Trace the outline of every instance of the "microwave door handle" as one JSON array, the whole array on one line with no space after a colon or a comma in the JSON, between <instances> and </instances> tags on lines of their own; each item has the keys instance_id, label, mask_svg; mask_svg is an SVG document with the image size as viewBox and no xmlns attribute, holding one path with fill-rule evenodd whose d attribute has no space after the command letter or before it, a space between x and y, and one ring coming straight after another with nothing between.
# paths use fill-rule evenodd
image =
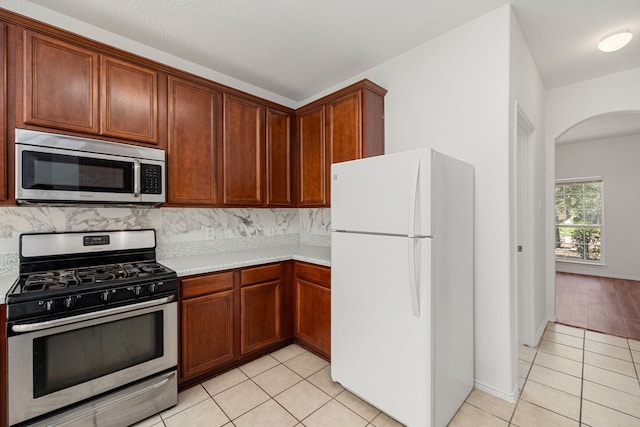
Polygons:
<instances>
[{"instance_id":1,"label":"microwave door handle","mask_svg":"<svg viewBox=\"0 0 640 427\"><path fill-rule=\"evenodd\" d=\"M134 159L134 197L136 198L140 197L141 189L141 169L140 160L138 159Z\"/></svg>"}]
</instances>

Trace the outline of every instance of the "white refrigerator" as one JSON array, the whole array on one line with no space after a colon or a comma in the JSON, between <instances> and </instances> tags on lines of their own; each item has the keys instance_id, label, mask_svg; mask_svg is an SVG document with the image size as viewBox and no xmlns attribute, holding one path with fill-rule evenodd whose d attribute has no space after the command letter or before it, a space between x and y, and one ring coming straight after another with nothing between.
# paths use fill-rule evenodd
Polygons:
<instances>
[{"instance_id":1,"label":"white refrigerator","mask_svg":"<svg viewBox=\"0 0 640 427\"><path fill-rule=\"evenodd\" d=\"M331 253L331 373L333 380L400 422L410 427L445 426L465 400L474 384L473 243L473 168L469 164L426 148L335 164L331 167Z\"/></svg>"}]
</instances>

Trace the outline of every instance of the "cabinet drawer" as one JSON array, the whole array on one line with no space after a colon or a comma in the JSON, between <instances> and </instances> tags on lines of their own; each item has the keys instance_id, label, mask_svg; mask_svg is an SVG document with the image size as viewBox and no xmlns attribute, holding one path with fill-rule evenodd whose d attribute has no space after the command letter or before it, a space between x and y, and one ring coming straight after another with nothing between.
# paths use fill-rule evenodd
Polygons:
<instances>
[{"instance_id":1,"label":"cabinet drawer","mask_svg":"<svg viewBox=\"0 0 640 427\"><path fill-rule=\"evenodd\" d=\"M233 288L233 272L225 272L197 277L193 278L181 279L182 298L189 298L221 291L228 290Z\"/></svg>"},{"instance_id":2,"label":"cabinet drawer","mask_svg":"<svg viewBox=\"0 0 640 427\"><path fill-rule=\"evenodd\" d=\"M331 280L331 272L330 268L297 262L295 264L295 272L296 278L308 281L325 287L330 288Z\"/></svg>"},{"instance_id":3,"label":"cabinet drawer","mask_svg":"<svg viewBox=\"0 0 640 427\"><path fill-rule=\"evenodd\" d=\"M240 282L242 286L270 281L278 280L280 277L280 263L270 265L251 268L241 270L240 275Z\"/></svg>"}]
</instances>

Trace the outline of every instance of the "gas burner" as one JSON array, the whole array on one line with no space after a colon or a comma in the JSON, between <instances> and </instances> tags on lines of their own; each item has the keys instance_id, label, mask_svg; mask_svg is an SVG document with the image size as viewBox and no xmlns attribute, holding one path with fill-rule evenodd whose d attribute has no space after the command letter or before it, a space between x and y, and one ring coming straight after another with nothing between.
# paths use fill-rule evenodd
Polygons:
<instances>
[{"instance_id":1,"label":"gas burner","mask_svg":"<svg viewBox=\"0 0 640 427\"><path fill-rule=\"evenodd\" d=\"M103 310L109 307L121 306L168 297L175 298L178 284L176 273L156 262L155 243L155 231L149 229L116 231L24 234L20 236L20 275L6 296L7 321L15 321L20 319L55 318L76 313Z\"/></svg>"},{"instance_id":2,"label":"gas burner","mask_svg":"<svg viewBox=\"0 0 640 427\"><path fill-rule=\"evenodd\" d=\"M146 277L161 274L166 274L168 270L167 268L155 262L136 262L132 263L122 264L122 268L126 270L130 278L131 277Z\"/></svg>"},{"instance_id":3,"label":"gas burner","mask_svg":"<svg viewBox=\"0 0 640 427\"><path fill-rule=\"evenodd\" d=\"M78 284L78 280L75 275L73 270L59 270L55 271L52 271L34 274L30 275L26 280L22 288L22 292L28 293L29 292L36 292L46 290L62 289L71 286L75 286Z\"/></svg>"},{"instance_id":4,"label":"gas burner","mask_svg":"<svg viewBox=\"0 0 640 427\"><path fill-rule=\"evenodd\" d=\"M82 284L90 284L121 280L129 277L126 270L122 266L115 264L108 265L77 268L77 276Z\"/></svg>"}]
</instances>

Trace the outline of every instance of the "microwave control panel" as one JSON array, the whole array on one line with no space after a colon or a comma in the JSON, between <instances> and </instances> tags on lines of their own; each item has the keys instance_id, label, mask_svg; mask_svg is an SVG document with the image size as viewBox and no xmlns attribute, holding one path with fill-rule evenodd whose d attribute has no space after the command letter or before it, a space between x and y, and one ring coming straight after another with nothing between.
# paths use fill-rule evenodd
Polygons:
<instances>
[{"instance_id":1,"label":"microwave control panel","mask_svg":"<svg viewBox=\"0 0 640 427\"><path fill-rule=\"evenodd\" d=\"M146 194L162 194L162 166L159 165L147 164L142 163L141 166L141 193Z\"/></svg>"}]
</instances>

